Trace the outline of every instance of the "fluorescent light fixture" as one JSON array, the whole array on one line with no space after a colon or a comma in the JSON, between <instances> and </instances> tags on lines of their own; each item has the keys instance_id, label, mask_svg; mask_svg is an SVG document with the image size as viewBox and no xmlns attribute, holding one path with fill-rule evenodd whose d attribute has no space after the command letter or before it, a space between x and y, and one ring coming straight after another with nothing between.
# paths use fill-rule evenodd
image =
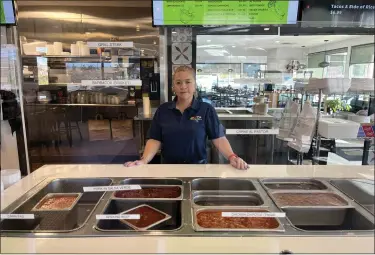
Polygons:
<instances>
[{"instance_id":1,"label":"fluorescent light fixture","mask_svg":"<svg viewBox=\"0 0 375 255\"><path fill-rule=\"evenodd\" d=\"M176 31L172 31L172 34L176 34L177 32Z\"/></svg>"},{"instance_id":2,"label":"fluorescent light fixture","mask_svg":"<svg viewBox=\"0 0 375 255\"><path fill-rule=\"evenodd\" d=\"M267 27L263 29L266 31L269 31L270 29L271 28Z\"/></svg>"},{"instance_id":3,"label":"fluorescent light fixture","mask_svg":"<svg viewBox=\"0 0 375 255\"><path fill-rule=\"evenodd\" d=\"M277 40L277 41L274 42L279 43L281 42Z\"/></svg>"},{"instance_id":4,"label":"fluorescent light fixture","mask_svg":"<svg viewBox=\"0 0 375 255\"><path fill-rule=\"evenodd\" d=\"M210 49L206 49L205 51L212 56L224 56L228 54L229 54L226 50Z\"/></svg>"},{"instance_id":5,"label":"fluorescent light fixture","mask_svg":"<svg viewBox=\"0 0 375 255\"><path fill-rule=\"evenodd\" d=\"M235 48L237 46L233 45L232 48Z\"/></svg>"},{"instance_id":6,"label":"fluorescent light fixture","mask_svg":"<svg viewBox=\"0 0 375 255\"><path fill-rule=\"evenodd\" d=\"M212 41L210 40L205 41L208 43L209 43Z\"/></svg>"},{"instance_id":7,"label":"fluorescent light fixture","mask_svg":"<svg viewBox=\"0 0 375 255\"><path fill-rule=\"evenodd\" d=\"M214 45L203 45L197 46L197 48L204 49L204 48L219 49L223 48L223 45L216 45L212 44Z\"/></svg>"}]
</instances>

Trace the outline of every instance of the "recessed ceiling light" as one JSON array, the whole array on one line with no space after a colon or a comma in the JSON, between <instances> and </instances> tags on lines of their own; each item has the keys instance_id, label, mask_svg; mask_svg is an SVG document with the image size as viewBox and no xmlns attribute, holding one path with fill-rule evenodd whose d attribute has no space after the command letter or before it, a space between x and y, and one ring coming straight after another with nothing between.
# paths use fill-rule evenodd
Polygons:
<instances>
[{"instance_id":1,"label":"recessed ceiling light","mask_svg":"<svg viewBox=\"0 0 375 255\"><path fill-rule=\"evenodd\" d=\"M276 43L280 43L280 41L275 41Z\"/></svg>"},{"instance_id":2,"label":"recessed ceiling light","mask_svg":"<svg viewBox=\"0 0 375 255\"><path fill-rule=\"evenodd\" d=\"M153 41L153 44L156 45L156 41Z\"/></svg>"},{"instance_id":3,"label":"recessed ceiling light","mask_svg":"<svg viewBox=\"0 0 375 255\"><path fill-rule=\"evenodd\" d=\"M209 43L212 41L210 40L205 41Z\"/></svg>"},{"instance_id":4,"label":"recessed ceiling light","mask_svg":"<svg viewBox=\"0 0 375 255\"><path fill-rule=\"evenodd\" d=\"M237 46L233 45L232 48L235 48Z\"/></svg>"},{"instance_id":5,"label":"recessed ceiling light","mask_svg":"<svg viewBox=\"0 0 375 255\"><path fill-rule=\"evenodd\" d=\"M267 27L263 29L266 31L269 31L270 29L271 28Z\"/></svg>"}]
</instances>

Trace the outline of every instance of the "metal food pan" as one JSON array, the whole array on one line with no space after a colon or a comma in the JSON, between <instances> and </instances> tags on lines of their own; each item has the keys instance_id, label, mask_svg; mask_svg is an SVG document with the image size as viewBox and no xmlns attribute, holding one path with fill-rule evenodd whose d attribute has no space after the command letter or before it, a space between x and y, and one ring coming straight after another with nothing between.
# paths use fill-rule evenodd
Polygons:
<instances>
[{"instance_id":1,"label":"metal food pan","mask_svg":"<svg viewBox=\"0 0 375 255\"><path fill-rule=\"evenodd\" d=\"M247 207L260 206L264 205L264 202L260 195L254 192L254 193L241 196L234 196L222 195L218 196L208 195L196 195L193 197L193 201L194 205L201 207L219 207L226 206Z\"/></svg>"},{"instance_id":2,"label":"metal food pan","mask_svg":"<svg viewBox=\"0 0 375 255\"><path fill-rule=\"evenodd\" d=\"M191 189L195 191L195 190L206 191L215 191L219 190L226 191L256 191L256 187L255 186L251 180L244 179L222 178L201 178L197 179L194 179L191 184Z\"/></svg>"},{"instance_id":3,"label":"metal food pan","mask_svg":"<svg viewBox=\"0 0 375 255\"><path fill-rule=\"evenodd\" d=\"M73 229L77 223L77 204L79 200L82 196L82 193L49 193L42 199L36 205L31 211L38 218L40 218L39 229L44 230L56 230ZM61 196L73 196L77 198L75 200L69 208L61 209L39 209L40 206L48 199L52 197L58 197Z\"/></svg>"},{"instance_id":4,"label":"metal food pan","mask_svg":"<svg viewBox=\"0 0 375 255\"><path fill-rule=\"evenodd\" d=\"M100 186L110 186L114 181L110 178L59 178L53 180L43 189L45 194L52 193L83 193L83 187ZM84 192L80 200L83 203L96 203L100 200L104 193L105 192Z\"/></svg>"},{"instance_id":5,"label":"metal food pan","mask_svg":"<svg viewBox=\"0 0 375 255\"><path fill-rule=\"evenodd\" d=\"M119 198L115 196L116 192L113 192L111 196L111 199L116 200L139 200L148 201L153 200L151 201L166 200L182 200L183 198L184 193L184 189L183 185L140 185L142 189L143 188L163 188L163 187L167 188L176 187L180 188L180 196L176 198ZM120 184L123 185L125 184ZM127 185L126 183L125 185Z\"/></svg>"},{"instance_id":6,"label":"metal food pan","mask_svg":"<svg viewBox=\"0 0 375 255\"><path fill-rule=\"evenodd\" d=\"M38 213L49 212L53 211L57 211L66 212L72 210L78 202L82 195L82 193L49 193L38 202L31 211ZM62 196L66 197L70 197L71 196L76 197L76 198L70 207L63 209L39 209L39 207L41 207L46 200L52 197L62 197Z\"/></svg>"},{"instance_id":7,"label":"metal food pan","mask_svg":"<svg viewBox=\"0 0 375 255\"><path fill-rule=\"evenodd\" d=\"M215 191L192 191L192 196L190 197L194 198L196 196L247 196L251 195L255 193L258 194L258 192L254 191L229 191L217 190Z\"/></svg>"},{"instance_id":8,"label":"metal food pan","mask_svg":"<svg viewBox=\"0 0 375 255\"><path fill-rule=\"evenodd\" d=\"M286 214L287 218L294 227L306 231L373 231L374 229L374 222L367 218L363 215L355 208L284 208L283 210Z\"/></svg>"},{"instance_id":9,"label":"metal food pan","mask_svg":"<svg viewBox=\"0 0 375 255\"><path fill-rule=\"evenodd\" d=\"M365 208L374 214L374 180L366 180L356 179L348 180L342 179L340 180L331 180L330 183L336 188Z\"/></svg>"},{"instance_id":10,"label":"metal food pan","mask_svg":"<svg viewBox=\"0 0 375 255\"><path fill-rule=\"evenodd\" d=\"M171 216L153 207L146 204L142 204L138 206L126 211L125 211L120 214L126 214L140 207L148 207L155 211L156 211L165 216L165 218L150 225L144 228L140 228L134 225L126 220L119 220L123 223L129 226L135 230L140 231L146 231L151 228L160 224L161 223L166 221L172 218Z\"/></svg>"},{"instance_id":11,"label":"metal food pan","mask_svg":"<svg viewBox=\"0 0 375 255\"><path fill-rule=\"evenodd\" d=\"M302 191L293 191L287 190L289 191L270 191L268 192L269 196L273 201L276 205L278 207L282 209L287 208L352 208L353 206L350 201L342 196L331 191L314 191L310 192ZM333 195L339 199L340 200L346 203L346 205L338 206L333 206L315 205L317 206L305 205L296 206L288 205L283 205L279 203L278 202L274 195L276 194L280 194L282 193L303 194L328 194Z\"/></svg>"},{"instance_id":12,"label":"metal food pan","mask_svg":"<svg viewBox=\"0 0 375 255\"><path fill-rule=\"evenodd\" d=\"M260 181L263 187L267 190L303 190L307 191L316 190L327 190L327 186L320 181L315 179L305 178L297 178L299 179L293 178L288 179L282 178L274 178L270 179L261 179Z\"/></svg>"},{"instance_id":13,"label":"metal food pan","mask_svg":"<svg viewBox=\"0 0 375 255\"><path fill-rule=\"evenodd\" d=\"M215 228L204 228L198 225L197 220L197 215L199 212L208 211L213 212L211 211L230 212L269 212L269 210L259 209L248 209L232 207L225 207L227 208L207 209L200 209L194 210L193 215L193 227L195 231L202 232L215 232L219 231L232 232L284 232L285 230L279 219L275 218L278 224L278 227L274 229L247 229Z\"/></svg>"},{"instance_id":14,"label":"metal food pan","mask_svg":"<svg viewBox=\"0 0 375 255\"><path fill-rule=\"evenodd\" d=\"M153 227L151 227L146 231L152 231L173 232L179 230L183 225L183 219L182 202L184 202L180 200L170 201L148 201L114 200L109 200L104 209L100 214L119 214L133 209L141 205L145 204L165 213L166 214L171 216L171 218ZM134 232L135 230L127 224L125 224L119 220L97 220L95 227L98 231L103 232Z\"/></svg>"},{"instance_id":15,"label":"metal food pan","mask_svg":"<svg viewBox=\"0 0 375 255\"><path fill-rule=\"evenodd\" d=\"M173 178L162 178L164 179L156 178L130 178L128 179L127 179L120 181L120 185L166 185L179 186L183 185L183 181L179 179Z\"/></svg>"}]
</instances>

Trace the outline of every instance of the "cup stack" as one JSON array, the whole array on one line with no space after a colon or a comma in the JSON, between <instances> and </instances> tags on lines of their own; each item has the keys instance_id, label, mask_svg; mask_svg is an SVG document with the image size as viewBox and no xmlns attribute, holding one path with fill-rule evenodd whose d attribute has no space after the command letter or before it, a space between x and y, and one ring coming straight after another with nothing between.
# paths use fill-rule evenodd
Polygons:
<instances>
[{"instance_id":1,"label":"cup stack","mask_svg":"<svg viewBox=\"0 0 375 255\"><path fill-rule=\"evenodd\" d=\"M151 111L150 98L148 97L143 97L143 115L146 116L151 116Z\"/></svg>"}]
</instances>

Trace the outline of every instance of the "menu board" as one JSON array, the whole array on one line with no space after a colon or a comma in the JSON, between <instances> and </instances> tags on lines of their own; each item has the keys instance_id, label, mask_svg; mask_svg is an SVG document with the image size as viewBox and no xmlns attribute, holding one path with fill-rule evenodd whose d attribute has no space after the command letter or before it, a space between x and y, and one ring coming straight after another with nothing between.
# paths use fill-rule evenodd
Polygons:
<instances>
[{"instance_id":1,"label":"menu board","mask_svg":"<svg viewBox=\"0 0 375 255\"><path fill-rule=\"evenodd\" d=\"M305 0L302 9L302 27L355 27L372 28L374 27L375 13L375 0Z\"/></svg>"},{"instance_id":2,"label":"menu board","mask_svg":"<svg viewBox=\"0 0 375 255\"><path fill-rule=\"evenodd\" d=\"M16 23L13 0L0 0L0 23L1 25L14 24Z\"/></svg>"},{"instance_id":3,"label":"menu board","mask_svg":"<svg viewBox=\"0 0 375 255\"><path fill-rule=\"evenodd\" d=\"M299 5L299 1L292 0L288 1L270 0L162 0L153 0L153 25L157 26L172 25L225 25L278 24L296 24Z\"/></svg>"}]
</instances>

